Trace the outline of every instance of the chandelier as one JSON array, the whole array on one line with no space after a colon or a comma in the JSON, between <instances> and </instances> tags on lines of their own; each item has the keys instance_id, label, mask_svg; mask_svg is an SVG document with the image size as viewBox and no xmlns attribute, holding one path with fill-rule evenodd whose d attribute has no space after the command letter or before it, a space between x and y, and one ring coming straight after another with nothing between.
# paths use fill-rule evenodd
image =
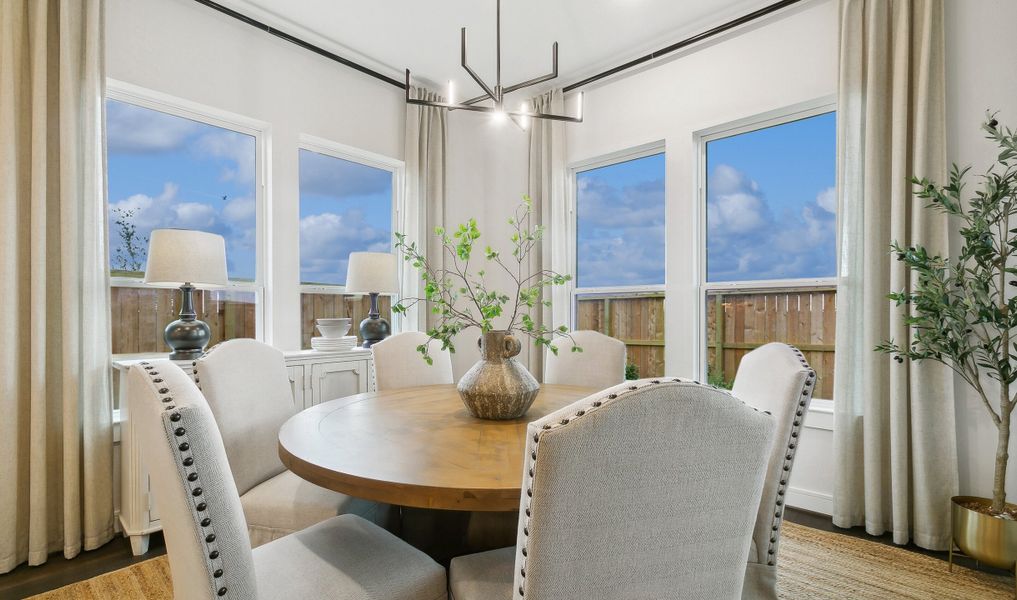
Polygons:
<instances>
[{"instance_id":1,"label":"chandelier","mask_svg":"<svg viewBox=\"0 0 1017 600\"><path fill-rule=\"evenodd\" d=\"M453 86L450 80L447 101L442 102L412 98L410 92L410 69L406 68L406 104L444 108L450 110L462 110L490 113L497 116L509 116L521 127L525 128L528 119L535 118L569 122L582 122L583 97L581 92L577 92L577 110L575 115L562 115L532 111L526 102L522 102L518 110L505 109L505 96L515 91L554 79L558 76L558 43L554 42L552 49L552 71L548 74L504 87L501 80L501 0L497 0L496 9L496 82L493 87L487 84L469 65L467 59L467 27L461 27L461 65L474 81L480 86L484 93L476 97L460 102L455 102Z\"/></svg>"}]
</instances>

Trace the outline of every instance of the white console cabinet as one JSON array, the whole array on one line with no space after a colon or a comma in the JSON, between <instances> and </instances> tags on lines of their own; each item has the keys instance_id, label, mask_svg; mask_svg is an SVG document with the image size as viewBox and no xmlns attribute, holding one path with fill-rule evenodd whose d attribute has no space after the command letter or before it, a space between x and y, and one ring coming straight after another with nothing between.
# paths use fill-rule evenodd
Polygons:
<instances>
[{"instance_id":1,"label":"white console cabinet","mask_svg":"<svg viewBox=\"0 0 1017 600\"><path fill-rule=\"evenodd\" d=\"M130 419L130 402L124 377L131 366L145 360L166 359L166 354L134 354L113 356L115 389L119 395L120 443L120 503L119 520L125 536L129 535L134 555L147 553L150 534L161 530L157 504L151 493L149 475L142 460L142 443ZM322 352L310 350L284 352L287 369L292 387L294 405L300 410L325 401L373 390L374 382L372 356L369 350L357 349L344 352ZM176 362L188 375L192 374L192 361Z\"/></svg>"}]
</instances>

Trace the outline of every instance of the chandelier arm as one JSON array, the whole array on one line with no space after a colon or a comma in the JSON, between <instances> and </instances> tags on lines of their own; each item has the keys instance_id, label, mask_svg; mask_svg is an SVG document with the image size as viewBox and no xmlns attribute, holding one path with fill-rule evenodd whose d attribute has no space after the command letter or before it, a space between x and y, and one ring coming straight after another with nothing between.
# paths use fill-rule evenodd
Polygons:
<instances>
[{"instance_id":1,"label":"chandelier arm","mask_svg":"<svg viewBox=\"0 0 1017 600\"><path fill-rule=\"evenodd\" d=\"M521 111L505 111L493 106L483 106L459 104L455 104L444 102L424 100L412 98L408 98L406 103L417 105L449 109L450 110L464 110L474 112L499 113L511 116L534 118L579 123L583 121L581 114L577 116Z\"/></svg>"},{"instance_id":2,"label":"chandelier arm","mask_svg":"<svg viewBox=\"0 0 1017 600\"><path fill-rule=\"evenodd\" d=\"M552 72L545 75L521 82L504 88L502 93L507 94L523 88L538 84L558 77L558 43L554 42L552 49Z\"/></svg>"},{"instance_id":3,"label":"chandelier arm","mask_svg":"<svg viewBox=\"0 0 1017 600\"><path fill-rule=\"evenodd\" d=\"M471 105L491 99L487 94L484 94L464 101L459 104Z\"/></svg>"},{"instance_id":4,"label":"chandelier arm","mask_svg":"<svg viewBox=\"0 0 1017 600\"><path fill-rule=\"evenodd\" d=\"M499 100L495 93L483 80L469 65L467 61L467 33L464 26L461 30L461 65L474 80L484 91L490 99L497 103Z\"/></svg>"}]
</instances>

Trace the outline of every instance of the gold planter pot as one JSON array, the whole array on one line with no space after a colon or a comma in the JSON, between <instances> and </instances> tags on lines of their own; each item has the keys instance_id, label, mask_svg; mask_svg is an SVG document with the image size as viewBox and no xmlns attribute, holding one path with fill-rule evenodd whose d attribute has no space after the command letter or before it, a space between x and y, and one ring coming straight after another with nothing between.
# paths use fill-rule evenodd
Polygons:
<instances>
[{"instance_id":1,"label":"gold planter pot","mask_svg":"<svg viewBox=\"0 0 1017 600\"><path fill-rule=\"evenodd\" d=\"M991 506L991 500L983 498L967 496L957 496L952 498L952 521L954 542L964 554L978 561L991 566L1017 572L1017 522L996 517L962 506L961 503L976 503L982 506ZM951 547L950 558L951 569L953 551Z\"/></svg>"}]
</instances>

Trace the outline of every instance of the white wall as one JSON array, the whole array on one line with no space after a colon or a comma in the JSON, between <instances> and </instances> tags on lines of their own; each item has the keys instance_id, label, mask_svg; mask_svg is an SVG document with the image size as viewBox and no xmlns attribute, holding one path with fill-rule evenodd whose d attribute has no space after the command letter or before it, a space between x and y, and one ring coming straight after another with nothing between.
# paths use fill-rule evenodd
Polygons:
<instances>
[{"instance_id":1,"label":"white wall","mask_svg":"<svg viewBox=\"0 0 1017 600\"><path fill-rule=\"evenodd\" d=\"M297 136L309 134L401 160L405 119L403 91L255 29L190 0L109 0L107 6L107 55L108 77L268 123L271 127L267 216L274 236L266 256L272 258L267 270L271 291L268 339L283 350L300 348Z\"/></svg>"},{"instance_id":2,"label":"white wall","mask_svg":"<svg viewBox=\"0 0 1017 600\"><path fill-rule=\"evenodd\" d=\"M527 191L528 134L508 120L495 121L489 115L460 112L450 113L447 164L448 171L446 226L451 227L475 217L482 235L481 241L508 256L511 248L511 229L507 222ZM475 344L479 333L472 330L461 335L453 361L454 371L458 379L480 358ZM510 291L511 279L499 269L486 268L489 288ZM525 339L521 339L523 350L518 359L524 363L533 346Z\"/></svg>"},{"instance_id":3,"label":"white wall","mask_svg":"<svg viewBox=\"0 0 1017 600\"><path fill-rule=\"evenodd\" d=\"M974 174L983 171L996 155L994 143L985 139L979 128L987 109L998 110L1000 122L1012 128L1017 126L1017 47L1010 32L1010 25L1017 21L1017 4L1009 0L966 0L962 2L946 2L946 29L948 156L950 161L962 165L972 165ZM963 382L958 380L956 405L961 494L991 496L996 439L996 430L980 400ZM1007 491L1011 502L1017 495L1017 461L1013 460L1009 464ZM973 190L977 182L971 177L968 190ZM1014 445L1011 441L1011 458Z\"/></svg>"}]
</instances>

